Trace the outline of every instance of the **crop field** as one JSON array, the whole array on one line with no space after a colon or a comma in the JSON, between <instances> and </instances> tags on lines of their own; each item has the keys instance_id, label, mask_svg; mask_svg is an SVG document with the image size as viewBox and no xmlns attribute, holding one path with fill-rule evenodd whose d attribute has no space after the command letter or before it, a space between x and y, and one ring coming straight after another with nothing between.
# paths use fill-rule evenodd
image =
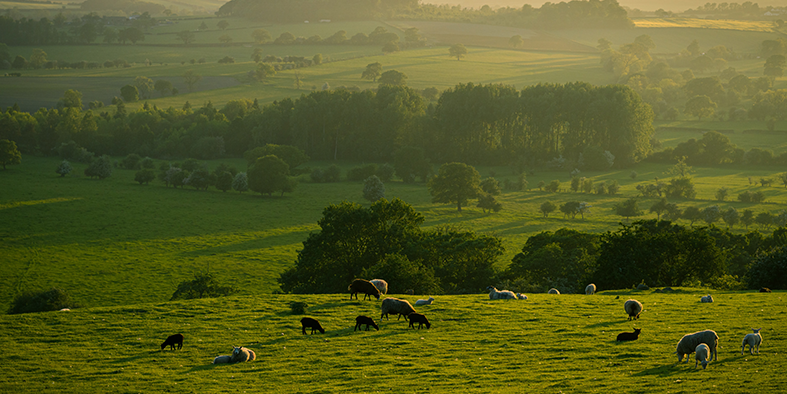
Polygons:
<instances>
[{"instance_id":1,"label":"crop field","mask_svg":"<svg viewBox=\"0 0 787 394\"><path fill-rule=\"evenodd\" d=\"M165 188L158 180L144 187L133 181L134 171L116 169L111 177L97 182L81 175L85 165L74 164L74 176L60 178L54 171L59 159L24 156L23 163L0 173L7 187L0 196L0 236L5 250L0 256L0 310L5 310L15 292L31 288L55 286L66 289L77 302L89 307L167 301L179 283L206 269L237 284L243 295L269 294L277 288L277 276L296 261L297 251L310 232L319 230L317 223L327 205L350 201L363 204L361 183L349 182L314 184L304 175L295 193L265 198L257 194ZM386 183L386 198L401 198L425 216L424 229L446 224L501 237L506 252L496 263L504 269L530 236L542 231L567 227L597 233L618 229L623 218L615 215L611 208L624 199L637 196L636 185L665 177L666 165L644 164L636 167L637 179L630 178L631 170L581 173L596 183L617 180L622 190L614 196L568 192L569 172L540 171L528 176L529 192L506 192L499 197L504 209L491 215L471 206L458 213L453 205L433 204L425 184L406 184L396 181ZM718 169L695 168L696 200L675 200L680 207L716 205L744 210L778 212L787 209L787 190L776 183L771 188L749 184L748 178L774 177L784 169L728 167ZM592 206L590 215L570 219L557 212L544 219L537 207L547 200L560 204L569 201L586 201ZM483 178L492 176L501 181L516 178L507 167L478 167ZM763 191L767 200L760 204L729 201L743 191ZM562 182L560 194L543 192L536 185L541 181L548 183L556 179ZM730 197L727 202L716 202L714 196L720 184L728 188ZM638 204L645 211L658 199L641 197ZM242 159L224 160L242 170L246 166ZM325 167L328 163L309 163L313 167ZM208 162L211 169L223 161ZM344 163L344 172L355 164ZM656 218L653 213L640 218Z\"/></svg>"},{"instance_id":2,"label":"crop field","mask_svg":"<svg viewBox=\"0 0 787 394\"><path fill-rule=\"evenodd\" d=\"M54 312L0 316L0 339L4 344L0 385L8 392L208 392L247 391L280 393L333 392L570 392L585 393L634 392L723 392L727 393L780 392L787 383L785 374L787 343L782 329L787 322L785 293L713 292L715 303L702 305L699 301L706 289L679 288L671 294L648 291L603 291L592 296L531 294L528 300L490 301L487 295L438 296L432 305L415 308L431 321L431 329L413 329L402 319L378 320L380 301L349 301L346 294L237 296L184 302L154 303ZM718 358L705 369L695 368L693 354L688 364L676 362L675 346L683 334L708 329L716 331L719 337ZM300 315L291 315L289 301L307 302L307 315L318 319L326 330L326 334L301 335ZM233 346L244 346L256 352L256 362L210 365L215 356L230 353ZM740 353L741 338L753 328L760 328L763 339L759 354ZM628 297L641 301L645 307L639 320L628 321L622 305ZM355 316L368 315L377 321L381 330L354 332ZM185 335L183 349L160 351L160 343L173 332ZM632 326L643 330L635 342L615 342L618 333L632 331ZM414 302L417 296L393 295Z\"/></svg>"},{"instance_id":3,"label":"crop field","mask_svg":"<svg viewBox=\"0 0 787 394\"><path fill-rule=\"evenodd\" d=\"M743 31L772 32L775 25L770 21L723 20L692 18L643 18L633 20L636 27L643 28L657 28L682 27L700 29L731 30Z\"/></svg>"}]
</instances>

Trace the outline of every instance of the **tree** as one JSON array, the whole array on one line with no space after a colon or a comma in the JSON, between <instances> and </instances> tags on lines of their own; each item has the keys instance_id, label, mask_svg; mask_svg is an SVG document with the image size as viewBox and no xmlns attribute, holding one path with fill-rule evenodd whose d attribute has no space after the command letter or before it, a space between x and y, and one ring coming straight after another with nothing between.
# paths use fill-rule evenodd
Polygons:
<instances>
[{"instance_id":1,"label":"tree","mask_svg":"<svg viewBox=\"0 0 787 394\"><path fill-rule=\"evenodd\" d=\"M288 184L289 166L282 160L274 155L269 155L259 158L250 166L247 174L250 189L261 194L266 194L270 195L274 192L279 191L284 191Z\"/></svg>"},{"instance_id":2,"label":"tree","mask_svg":"<svg viewBox=\"0 0 787 394\"><path fill-rule=\"evenodd\" d=\"M173 86L171 82L167 80L157 80L154 85L154 89L159 92L162 97L166 95L167 94L172 93L173 90Z\"/></svg>"},{"instance_id":3,"label":"tree","mask_svg":"<svg viewBox=\"0 0 787 394\"><path fill-rule=\"evenodd\" d=\"M144 168L136 172L135 177L135 181L139 182L140 185L147 184L152 181L157 177L152 169Z\"/></svg>"},{"instance_id":4,"label":"tree","mask_svg":"<svg viewBox=\"0 0 787 394\"><path fill-rule=\"evenodd\" d=\"M422 148L405 146L394 152L393 158L395 173L398 176L406 183L414 183L419 176L424 183L433 169Z\"/></svg>"},{"instance_id":5,"label":"tree","mask_svg":"<svg viewBox=\"0 0 787 394\"><path fill-rule=\"evenodd\" d=\"M247 174L242 172L235 175L232 182L232 189L237 191L241 193L245 191L249 190Z\"/></svg>"},{"instance_id":6,"label":"tree","mask_svg":"<svg viewBox=\"0 0 787 394\"><path fill-rule=\"evenodd\" d=\"M135 27L131 27L118 31L118 40L121 44L125 44L127 40L134 44L139 41L144 41L145 37L143 31ZM191 32L183 32L178 35L185 33L189 33ZM193 40L193 33L190 34L192 35L191 39Z\"/></svg>"},{"instance_id":7,"label":"tree","mask_svg":"<svg viewBox=\"0 0 787 394\"><path fill-rule=\"evenodd\" d=\"M490 177L485 179L481 181L479 185L482 191L493 196L500 195L501 191L500 182L495 179Z\"/></svg>"},{"instance_id":8,"label":"tree","mask_svg":"<svg viewBox=\"0 0 787 394\"><path fill-rule=\"evenodd\" d=\"M765 63L763 74L768 77L775 78L780 77L784 75L784 69L787 64L787 57L778 54L768 57ZM31 60L32 63L32 57Z\"/></svg>"},{"instance_id":9,"label":"tree","mask_svg":"<svg viewBox=\"0 0 787 394\"><path fill-rule=\"evenodd\" d=\"M374 62L376 63L371 63L367 65L365 70L363 72L361 78L364 79L372 79L375 83L380 76L382 71L382 65L378 62Z\"/></svg>"},{"instance_id":10,"label":"tree","mask_svg":"<svg viewBox=\"0 0 787 394\"><path fill-rule=\"evenodd\" d=\"M14 69L22 69L26 67L28 62L25 58L20 55L17 55L11 64Z\"/></svg>"},{"instance_id":11,"label":"tree","mask_svg":"<svg viewBox=\"0 0 787 394\"><path fill-rule=\"evenodd\" d=\"M183 75L184 82L188 85L189 89L189 91L192 91L195 84L197 84L202 78L203 77L195 72L196 71L191 70L187 70Z\"/></svg>"},{"instance_id":12,"label":"tree","mask_svg":"<svg viewBox=\"0 0 787 394\"><path fill-rule=\"evenodd\" d=\"M276 70L271 64L267 63L257 63L257 69L249 72L252 78L257 81L264 81L268 76L272 76L276 74Z\"/></svg>"},{"instance_id":13,"label":"tree","mask_svg":"<svg viewBox=\"0 0 787 394\"><path fill-rule=\"evenodd\" d=\"M374 202L385 198L385 187L383 183L376 175L372 175L364 180L363 197L367 200Z\"/></svg>"},{"instance_id":14,"label":"tree","mask_svg":"<svg viewBox=\"0 0 787 394\"><path fill-rule=\"evenodd\" d=\"M524 42L523 38L519 35L513 35L509 40L509 45L514 48L519 48L523 46L525 42Z\"/></svg>"},{"instance_id":15,"label":"tree","mask_svg":"<svg viewBox=\"0 0 787 394\"><path fill-rule=\"evenodd\" d=\"M203 21L198 28L198 30L203 31L205 31L209 29L209 28L205 21Z\"/></svg>"},{"instance_id":16,"label":"tree","mask_svg":"<svg viewBox=\"0 0 787 394\"><path fill-rule=\"evenodd\" d=\"M235 63L235 62L234 58L228 55L218 60L218 63L221 64L230 64Z\"/></svg>"},{"instance_id":17,"label":"tree","mask_svg":"<svg viewBox=\"0 0 787 394\"><path fill-rule=\"evenodd\" d=\"M134 81L134 85L137 89L140 97L147 99L151 98L151 94L155 87L154 81L147 77L141 76L137 76Z\"/></svg>"},{"instance_id":18,"label":"tree","mask_svg":"<svg viewBox=\"0 0 787 394\"><path fill-rule=\"evenodd\" d=\"M479 186L480 180L480 175L475 168L466 164L465 163L448 163L441 166L436 176L430 180L428 185L433 203L455 203L458 211L461 211L462 206L467 204L469 198L476 198L481 191Z\"/></svg>"},{"instance_id":19,"label":"tree","mask_svg":"<svg viewBox=\"0 0 787 394\"><path fill-rule=\"evenodd\" d=\"M703 95L693 97L686 102L684 112L685 113L692 116L697 116L700 121L704 117L709 117L713 115L715 111L718 106L709 97L704 95Z\"/></svg>"},{"instance_id":20,"label":"tree","mask_svg":"<svg viewBox=\"0 0 787 394\"><path fill-rule=\"evenodd\" d=\"M231 43L233 39L232 38L231 36L227 34L223 34L218 38L219 42L220 42L226 45L227 44Z\"/></svg>"},{"instance_id":21,"label":"tree","mask_svg":"<svg viewBox=\"0 0 787 394\"><path fill-rule=\"evenodd\" d=\"M712 205L714 206L709 206L702 210L702 218L709 226L721 219L723 215L721 209L716 205Z\"/></svg>"},{"instance_id":22,"label":"tree","mask_svg":"<svg viewBox=\"0 0 787 394\"><path fill-rule=\"evenodd\" d=\"M139 92L137 87L132 85L126 85L121 88L121 96L125 102L135 102L139 100Z\"/></svg>"},{"instance_id":23,"label":"tree","mask_svg":"<svg viewBox=\"0 0 787 394\"><path fill-rule=\"evenodd\" d=\"M660 219L661 214L667 211L669 204L666 198L661 198L660 200L652 205L649 210L652 213L657 213L657 220L661 220Z\"/></svg>"},{"instance_id":24,"label":"tree","mask_svg":"<svg viewBox=\"0 0 787 394\"><path fill-rule=\"evenodd\" d=\"M682 218L689 221L691 226L697 221L702 219L702 212L699 208L695 206L691 206L686 208L683 213Z\"/></svg>"},{"instance_id":25,"label":"tree","mask_svg":"<svg viewBox=\"0 0 787 394\"><path fill-rule=\"evenodd\" d=\"M108 27L104 29L103 36L103 42L108 44L112 44L114 42L118 40L119 36L118 31L109 27Z\"/></svg>"},{"instance_id":26,"label":"tree","mask_svg":"<svg viewBox=\"0 0 787 394\"><path fill-rule=\"evenodd\" d=\"M48 290L36 291L30 291L17 294L11 302L8 314L15 314L39 312L56 311L66 308L74 308L78 306L71 299L66 291L55 287Z\"/></svg>"},{"instance_id":27,"label":"tree","mask_svg":"<svg viewBox=\"0 0 787 394\"><path fill-rule=\"evenodd\" d=\"M695 39L688 45L687 50L691 56L698 56L700 53L700 47L698 41Z\"/></svg>"},{"instance_id":28,"label":"tree","mask_svg":"<svg viewBox=\"0 0 787 394\"><path fill-rule=\"evenodd\" d=\"M624 201L625 202L617 203L614 207L615 214L625 217L627 220L632 217L641 216L643 212L642 212L637 203L637 198L631 198Z\"/></svg>"},{"instance_id":29,"label":"tree","mask_svg":"<svg viewBox=\"0 0 787 394\"><path fill-rule=\"evenodd\" d=\"M396 70L390 70L382 73L379 77L379 81L380 85L387 85L402 86L406 85L407 76L403 73Z\"/></svg>"},{"instance_id":30,"label":"tree","mask_svg":"<svg viewBox=\"0 0 787 394\"><path fill-rule=\"evenodd\" d=\"M16 142L4 139L0 141L0 162L3 166L3 170L5 170L7 165L21 164L21 152L17 148Z\"/></svg>"},{"instance_id":31,"label":"tree","mask_svg":"<svg viewBox=\"0 0 787 394\"><path fill-rule=\"evenodd\" d=\"M554 212L557 208L557 207L554 203L550 201L547 201L541 204L539 209L543 214L545 218L552 212Z\"/></svg>"},{"instance_id":32,"label":"tree","mask_svg":"<svg viewBox=\"0 0 787 394\"><path fill-rule=\"evenodd\" d=\"M271 41L272 40L272 36L271 35L267 30L263 29L257 29L252 32L252 39L259 44L264 44Z\"/></svg>"},{"instance_id":33,"label":"tree","mask_svg":"<svg viewBox=\"0 0 787 394\"><path fill-rule=\"evenodd\" d=\"M580 202L576 201L570 201L561 205L559 209L564 214L564 218L570 216L573 220L579 212Z\"/></svg>"},{"instance_id":34,"label":"tree","mask_svg":"<svg viewBox=\"0 0 787 394\"><path fill-rule=\"evenodd\" d=\"M96 177L99 179L104 179L111 176L113 170L111 160L108 155L103 155L91 161L87 168L83 171L85 175L91 178Z\"/></svg>"},{"instance_id":35,"label":"tree","mask_svg":"<svg viewBox=\"0 0 787 394\"><path fill-rule=\"evenodd\" d=\"M489 209L489 212L499 212L502 208L502 203L498 202L492 194L486 193L481 193L478 198L477 207L482 208L482 210L485 214Z\"/></svg>"},{"instance_id":36,"label":"tree","mask_svg":"<svg viewBox=\"0 0 787 394\"><path fill-rule=\"evenodd\" d=\"M740 216L738 212L734 207L729 207L722 215L723 221L727 224L730 229L740 222Z\"/></svg>"},{"instance_id":37,"label":"tree","mask_svg":"<svg viewBox=\"0 0 787 394\"><path fill-rule=\"evenodd\" d=\"M727 188L723 187L717 190L715 195L717 200L723 202L728 195L729 190Z\"/></svg>"},{"instance_id":38,"label":"tree","mask_svg":"<svg viewBox=\"0 0 787 394\"><path fill-rule=\"evenodd\" d=\"M69 89L64 92L63 96L58 102L58 108L75 108L81 111L83 107L82 98L82 93L76 90Z\"/></svg>"},{"instance_id":39,"label":"tree","mask_svg":"<svg viewBox=\"0 0 787 394\"><path fill-rule=\"evenodd\" d=\"M313 56L312 61L314 65L321 65L323 61L323 57L322 54L318 53Z\"/></svg>"},{"instance_id":40,"label":"tree","mask_svg":"<svg viewBox=\"0 0 787 394\"><path fill-rule=\"evenodd\" d=\"M216 179L215 186L216 188L225 192L228 190L232 189L233 177L232 172L224 171L214 178Z\"/></svg>"},{"instance_id":41,"label":"tree","mask_svg":"<svg viewBox=\"0 0 787 394\"><path fill-rule=\"evenodd\" d=\"M223 286L217 281L212 273L207 272L194 275L194 280L181 282L172 296L170 300L181 300L209 298L232 295L239 290L231 286Z\"/></svg>"},{"instance_id":42,"label":"tree","mask_svg":"<svg viewBox=\"0 0 787 394\"><path fill-rule=\"evenodd\" d=\"M187 30L177 33L177 38L183 41L184 45L188 45L194 42L196 37L194 33L188 30Z\"/></svg>"},{"instance_id":43,"label":"tree","mask_svg":"<svg viewBox=\"0 0 787 394\"><path fill-rule=\"evenodd\" d=\"M226 20L222 20L217 23L217 27L222 30L225 30L230 24Z\"/></svg>"},{"instance_id":44,"label":"tree","mask_svg":"<svg viewBox=\"0 0 787 394\"><path fill-rule=\"evenodd\" d=\"M668 198L681 198L692 199L696 196L696 192L694 189L694 185L690 177L680 177L676 178L671 178L669 185L667 185L665 193Z\"/></svg>"},{"instance_id":45,"label":"tree","mask_svg":"<svg viewBox=\"0 0 787 394\"><path fill-rule=\"evenodd\" d=\"M780 245L768 251L765 251L757 256L747 274L750 288L754 289L763 287L767 287L771 289L778 289L782 290L787 289L787 245Z\"/></svg>"},{"instance_id":46,"label":"tree","mask_svg":"<svg viewBox=\"0 0 787 394\"><path fill-rule=\"evenodd\" d=\"M769 229L772 224L773 224L774 220L774 216L772 213L768 212L761 212L755 217L754 221L762 227L766 228L764 229Z\"/></svg>"},{"instance_id":47,"label":"tree","mask_svg":"<svg viewBox=\"0 0 787 394\"><path fill-rule=\"evenodd\" d=\"M44 65L47 61L47 54L41 49L35 48L32 52L29 62L30 66L37 69Z\"/></svg>"},{"instance_id":48,"label":"tree","mask_svg":"<svg viewBox=\"0 0 787 394\"><path fill-rule=\"evenodd\" d=\"M400 51L400 49L398 43L394 41L389 41L391 42L387 42L382 48L382 52L385 54L388 54Z\"/></svg>"},{"instance_id":49,"label":"tree","mask_svg":"<svg viewBox=\"0 0 787 394\"><path fill-rule=\"evenodd\" d=\"M57 167L55 172L59 174L60 174L61 177L64 177L74 170L70 164L67 160L64 160L60 163L59 163Z\"/></svg>"},{"instance_id":50,"label":"tree","mask_svg":"<svg viewBox=\"0 0 787 394\"><path fill-rule=\"evenodd\" d=\"M458 58L457 59L457 60L461 60L468 52L464 45L462 44L453 44L449 49L449 56Z\"/></svg>"}]
</instances>

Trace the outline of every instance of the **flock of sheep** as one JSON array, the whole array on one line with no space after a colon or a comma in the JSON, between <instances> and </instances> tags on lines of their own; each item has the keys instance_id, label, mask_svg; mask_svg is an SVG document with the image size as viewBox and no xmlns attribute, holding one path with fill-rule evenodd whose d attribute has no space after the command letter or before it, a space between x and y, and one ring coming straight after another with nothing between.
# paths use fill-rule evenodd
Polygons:
<instances>
[{"instance_id":1,"label":"flock of sheep","mask_svg":"<svg viewBox=\"0 0 787 394\"><path fill-rule=\"evenodd\" d=\"M679 341L675 353L678 357L678 362L682 361L685 354L687 364L691 353L695 353L695 369L701 364L704 370L710 361L717 361L717 349L719 337L714 330L706 330L684 335ZM416 312L413 306L406 300L390 297L383 299L381 305L381 319L389 319L389 314L397 315L397 320L403 316L409 321L409 327L415 328L417 322L419 330L425 325L428 330L432 326L425 315ZM362 279L356 279L349 285L350 299L358 299L358 293L364 294L364 299L374 297L379 300L381 295L387 294L389 284L383 279L374 279L370 281ZM213 364L254 361L257 355L250 349L242 347L233 347L232 355L220 355L213 360ZM498 290L490 285L487 289L490 300L527 300L528 296L508 290ZM753 356L755 347L758 355L762 339L759 329L752 329L753 333L744 336L741 348L741 355L743 355L746 345ZM624 308L629 321L639 319L644 306L638 300L630 299L624 302ZM326 332L317 319L309 317L301 318L302 332L305 336L308 327L313 335L315 331ZM183 334L176 334L168 337L161 345L162 351L168 345L173 350L182 348L184 338ZM353 331L360 330L364 324L367 332L370 326L379 331L379 325L370 317L359 314ZM616 341L630 341L638 339L641 329L635 329L633 333L626 332L617 335ZM436 300L432 296L428 299L420 299L415 302L415 306L430 305ZM593 295L596 291L596 284L589 284L585 290L586 295ZM709 294L700 298L702 303L713 303L713 297ZM551 288L547 294L561 294L557 289Z\"/></svg>"}]
</instances>

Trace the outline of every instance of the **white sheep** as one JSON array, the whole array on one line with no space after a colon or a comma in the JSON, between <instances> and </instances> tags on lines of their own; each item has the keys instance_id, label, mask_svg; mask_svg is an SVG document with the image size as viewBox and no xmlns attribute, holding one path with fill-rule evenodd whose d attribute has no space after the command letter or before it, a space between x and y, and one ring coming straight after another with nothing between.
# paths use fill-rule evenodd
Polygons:
<instances>
[{"instance_id":1,"label":"white sheep","mask_svg":"<svg viewBox=\"0 0 787 394\"><path fill-rule=\"evenodd\" d=\"M385 280L381 279L374 279L370 281L380 292L383 295L387 294L388 288L388 284Z\"/></svg>"},{"instance_id":2,"label":"white sheep","mask_svg":"<svg viewBox=\"0 0 787 394\"><path fill-rule=\"evenodd\" d=\"M553 294L558 295L560 294L559 290L556 289L556 288L552 288L548 290L548 294Z\"/></svg>"},{"instance_id":3,"label":"white sheep","mask_svg":"<svg viewBox=\"0 0 787 394\"><path fill-rule=\"evenodd\" d=\"M639 319L639 316L643 309L642 305L639 301L632 299L628 299L624 304L624 309L628 316L628 320Z\"/></svg>"},{"instance_id":4,"label":"white sheep","mask_svg":"<svg viewBox=\"0 0 787 394\"><path fill-rule=\"evenodd\" d=\"M753 333L746 334L742 341L741 354L742 356L747 343L749 346L750 354L754 355L753 350L756 345L757 350L757 354L759 354L759 348L762 342L762 338L760 332L761 328L757 329L752 328Z\"/></svg>"},{"instance_id":5,"label":"white sheep","mask_svg":"<svg viewBox=\"0 0 787 394\"><path fill-rule=\"evenodd\" d=\"M705 370L709 362L709 354L710 350L707 344L701 343L695 347L695 370L700 362L702 366Z\"/></svg>"},{"instance_id":6,"label":"white sheep","mask_svg":"<svg viewBox=\"0 0 787 394\"><path fill-rule=\"evenodd\" d=\"M431 305L434 300L436 300L432 297L428 297L430 298L428 300L422 299L420 299L415 302L415 306L427 305Z\"/></svg>"},{"instance_id":7,"label":"white sheep","mask_svg":"<svg viewBox=\"0 0 787 394\"><path fill-rule=\"evenodd\" d=\"M592 283L588 285L587 285L585 289L586 295L591 295L595 294L596 290L596 285Z\"/></svg>"},{"instance_id":8,"label":"white sheep","mask_svg":"<svg viewBox=\"0 0 787 394\"><path fill-rule=\"evenodd\" d=\"M684 355L689 355L696 350L696 346L703 343L709 346L711 356L709 360L717 361L717 354L718 336L714 330L705 330L685 335L680 340L677 345L675 354L677 354L679 363L682 360ZM689 359L687 356L686 363L688 363Z\"/></svg>"},{"instance_id":9,"label":"white sheep","mask_svg":"<svg viewBox=\"0 0 787 394\"><path fill-rule=\"evenodd\" d=\"M490 300L507 299L518 299L515 293L509 290L498 290L494 287L490 286L485 289L490 291L489 296Z\"/></svg>"},{"instance_id":10,"label":"white sheep","mask_svg":"<svg viewBox=\"0 0 787 394\"><path fill-rule=\"evenodd\" d=\"M710 303L714 302L713 299L713 298L709 293L708 295L701 297L701 302L704 303Z\"/></svg>"},{"instance_id":11,"label":"white sheep","mask_svg":"<svg viewBox=\"0 0 787 394\"><path fill-rule=\"evenodd\" d=\"M516 293L516 295L517 299L522 300L527 300L528 298L529 297L525 295L520 293Z\"/></svg>"},{"instance_id":12,"label":"white sheep","mask_svg":"<svg viewBox=\"0 0 787 394\"><path fill-rule=\"evenodd\" d=\"M228 355L220 355L216 357L215 357L213 361L213 364L230 363L232 362L232 356Z\"/></svg>"},{"instance_id":13,"label":"white sheep","mask_svg":"<svg viewBox=\"0 0 787 394\"><path fill-rule=\"evenodd\" d=\"M405 320L408 320L407 316L411 313L416 312L412 305L408 301L400 299L394 298L385 298L381 304L381 321L384 316L387 320L389 314L398 314L397 321L401 316L405 316Z\"/></svg>"}]
</instances>

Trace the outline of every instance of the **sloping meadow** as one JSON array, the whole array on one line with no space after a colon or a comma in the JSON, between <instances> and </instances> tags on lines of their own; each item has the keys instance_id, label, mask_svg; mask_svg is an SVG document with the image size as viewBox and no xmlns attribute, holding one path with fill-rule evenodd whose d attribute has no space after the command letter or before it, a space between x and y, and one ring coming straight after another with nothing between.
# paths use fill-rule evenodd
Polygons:
<instances>
[{"instance_id":1,"label":"sloping meadow","mask_svg":"<svg viewBox=\"0 0 787 394\"><path fill-rule=\"evenodd\" d=\"M416 307L433 323L431 329L411 329L403 319L379 320L380 301L349 301L347 294L248 296L17 315L0 316L1 369L0 387L9 392L251 392L656 392L752 392L778 392L787 383L784 333L780 330L787 322L784 293L714 292L714 304L699 303L705 289L679 289L671 294L650 291L603 291L593 296L530 294L528 300L489 301L488 295L438 296L432 305ZM711 328L721 337L717 363L712 361L707 370L694 369L694 362L676 364L675 345L683 334ZM211 365L214 356L231 353L232 346L244 346L256 351L257 360L250 363ZM753 328L762 328L763 343L759 355L740 354L741 338ZM304 316L318 318L326 330L326 334L302 335L299 320ZM622 304L631 297L644 303L640 320L628 322ZM355 316L368 315L380 323L380 330L354 332ZM165 337L178 332L185 335L183 350L159 350ZM642 328L639 340L625 343L614 342L618 333ZM309 306L305 315L291 315L290 301L306 302ZM425 297L396 295L412 302Z\"/></svg>"}]
</instances>

